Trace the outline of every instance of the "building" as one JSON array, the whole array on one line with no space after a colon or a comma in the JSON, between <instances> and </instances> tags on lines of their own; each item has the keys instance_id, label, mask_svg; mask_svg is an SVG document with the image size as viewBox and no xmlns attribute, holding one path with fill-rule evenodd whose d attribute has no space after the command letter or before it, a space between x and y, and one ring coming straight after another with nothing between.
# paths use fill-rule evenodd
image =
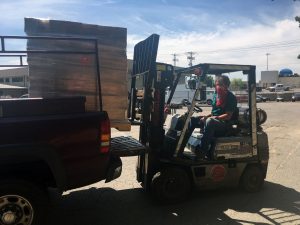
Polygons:
<instances>
[{"instance_id":1,"label":"building","mask_svg":"<svg viewBox=\"0 0 300 225\"><path fill-rule=\"evenodd\" d=\"M264 88L265 88L275 85L278 81L279 74L277 70L275 71L261 71L261 77L260 86Z\"/></svg>"},{"instance_id":2,"label":"building","mask_svg":"<svg viewBox=\"0 0 300 225\"><path fill-rule=\"evenodd\" d=\"M283 86L288 86L292 88L300 88L300 77L279 77L278 79L278 83L285 85Z\"/></svg>"},{"instance_id":3,"label":"building","mask_svg":"<svg viewBox=\"0 0 300 225\"><path fill-rule=\"evenodd\" d=\"M0 99L7 98L18 98L23 95L27 93L28 91L29 90L25 87L15 86L3 84L0 84Z\"/></svg>"},{"instance_id":4,"label":"building","mask_svg":"<svg viewBox=\"0 0 300 225\"><path fill-rule=\"evenodd\" d=\"M271 87L269 86L273 86L276 84L282 84L285 86L289 86L292 88L300 88L300 77L295 75L291 75L292 71L288 69L284 69L279 72L277 71L262 71L261 73L261 77L260 86L264 88Z\"/></svg>"},{"instance_id":5,"label":"building","mask_svg":"<svg viewBox=\"0 0 300 225\"><path fill-rule=\"evenodd\" d=\"M17 98L23 95L28 93L29 80L28 67L19 67L21 68L16 68L0 70L0 98Z\"/></svg>"},{"instance_id":6,"label":"building","mask_svg":"<svg viewBox=\"0 0 300 225\"><path fill-rule=\"evenodd\" d=\"M22 87L28 87L29 85L29 78L28 67L21 67L19 68L14 68L10 69L0 70L0 84L10 85Z\"/></svg>"}]
</instances>

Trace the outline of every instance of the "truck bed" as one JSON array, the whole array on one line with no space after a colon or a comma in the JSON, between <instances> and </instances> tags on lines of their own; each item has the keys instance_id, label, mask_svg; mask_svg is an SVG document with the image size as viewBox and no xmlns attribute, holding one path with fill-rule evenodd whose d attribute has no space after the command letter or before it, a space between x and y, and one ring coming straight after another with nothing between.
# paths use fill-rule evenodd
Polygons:
<instances>
[{"instance_id":1,"label":"truck bed","mask_svg":"<svg viewBox=\"0 0 300 225\"><path fill-rule=\"evenodd\" d=\"M29 98L7 99L0 99L0 117L20 117L28 116L51 115L65 114L78 113L85 113L85 104L86 98L83 96L78 96L74 97L70 97L48 98Z\"/></svg>"}]
</instances>

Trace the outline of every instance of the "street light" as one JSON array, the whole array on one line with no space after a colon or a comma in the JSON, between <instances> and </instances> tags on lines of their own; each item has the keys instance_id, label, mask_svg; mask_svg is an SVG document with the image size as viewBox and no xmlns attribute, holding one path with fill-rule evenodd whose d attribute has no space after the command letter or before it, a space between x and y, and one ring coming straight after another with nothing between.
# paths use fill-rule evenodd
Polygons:
<instances>
[{"instance_id":1,"label":"street light","mask_svg":"<svg viewBox=\"0 0 300 225\"><path fill-rule=\"evenodd\" d=\"M267 72L268 70L268 56L272 54L269 53L266 53L267 59Z\"/></svg>"}]
</instances>

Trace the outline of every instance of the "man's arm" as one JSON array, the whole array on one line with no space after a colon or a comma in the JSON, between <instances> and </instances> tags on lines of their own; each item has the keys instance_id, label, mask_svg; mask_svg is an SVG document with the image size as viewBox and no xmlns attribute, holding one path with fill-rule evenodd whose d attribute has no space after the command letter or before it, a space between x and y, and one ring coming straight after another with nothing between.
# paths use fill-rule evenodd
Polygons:
<instances>
[{"instance_id":1,"label":"man's arm","mask_svg":"<svg viewBox=\"0 0 300 225\"><path fill-rule=\"evenodd\" d=\"M218 116L215 116L211 117L219 120L225 120L223 121L230 120L231 119L233 112L227 112L223 114Z\"/></svg>"},{"instance_id":2,"label":"man's arm","mask_svg":"<svg viewBox=\"0 0 300 225\"><path fill-rule=\"evenodd\" d=\"M232 119L231 118L233 113L231 112L227 112L223 114L218 116L213 116L210 114L202 117L201 119L205 121L207 118L212 118L224 121Z\"/></svg>"},{"instance_id":3,"label":"man's arm","mask_svg":"<svg viewBox=\"0 0 300 225\"><path fill-rule=\"evenodd\" d=\"M234 111L236 110L237 106L237 102L236 97L232 94L226 105L225 109L225 113L219 116L217 116L217 119L222 120L230 120L232 117Z\"/></svg>"}]
</instances>

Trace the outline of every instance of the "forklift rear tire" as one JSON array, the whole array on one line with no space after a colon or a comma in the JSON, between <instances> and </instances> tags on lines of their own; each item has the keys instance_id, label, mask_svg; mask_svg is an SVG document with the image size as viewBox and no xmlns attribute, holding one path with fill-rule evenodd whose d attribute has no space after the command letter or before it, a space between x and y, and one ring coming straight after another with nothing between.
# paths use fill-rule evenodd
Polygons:
<instances>
[{"instance_id":1,"label":"forklift rear tire","mask_svg":"<svg viewBox=\"0 0 300 225\"><path fill-rule=\"evenodd\" d=\"M162 171L157 173L153 176L151 186L151 190L152 192L159 201L163 203L175 203L180 202L186 199L188 196L191 190L191 181L186 171L180 168L167 168Z\"/></svg>"},{"instance_id":2,"label":"forklift rear tire","mask_svg":"<svg viewBox=\"0 0 300 225\"><path fill-rule=\"evenodd\" d=\"M246 168L241 178L241 185L243 189L247 192L252 193L260 191L263 185L264 181L264 175L262 169L255 165L251 165L247 167Z\"/></svg>"}]
</instances>

